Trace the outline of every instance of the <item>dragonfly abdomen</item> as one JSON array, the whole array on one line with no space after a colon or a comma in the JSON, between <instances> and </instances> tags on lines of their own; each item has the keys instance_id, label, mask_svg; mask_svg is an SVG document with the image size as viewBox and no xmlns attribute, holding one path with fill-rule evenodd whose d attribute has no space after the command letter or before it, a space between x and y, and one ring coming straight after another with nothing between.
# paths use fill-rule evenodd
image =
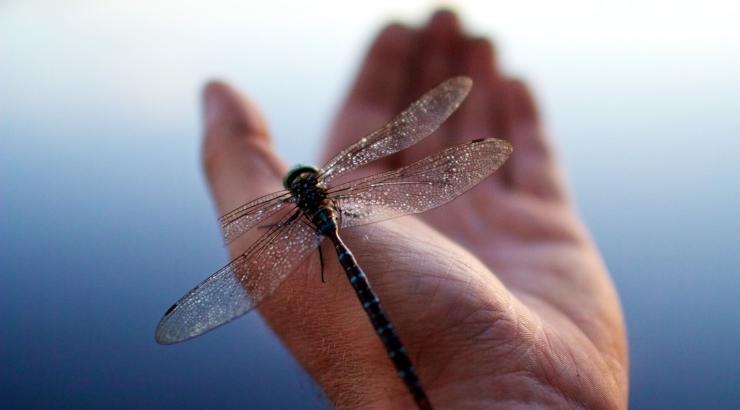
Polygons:
<instances>
[{"instance_id":1,"label":"dragonfly abdomen","mask_svg":"<svg viewBox=\"0 0 740 410\"><path fill-rule=\"evenodd\" d=\"M392 324L383 309L379 299L372 289L365 273L358 265L354 256L339 237L338 232L334 231L331 235L327 235L333 242L340 262L347 276L375 330L385 347L389 357L393 363L399 376L413 396L420 409L428 409L432 408L404 346L395 331Z\"/></svg>"}]
</instances>

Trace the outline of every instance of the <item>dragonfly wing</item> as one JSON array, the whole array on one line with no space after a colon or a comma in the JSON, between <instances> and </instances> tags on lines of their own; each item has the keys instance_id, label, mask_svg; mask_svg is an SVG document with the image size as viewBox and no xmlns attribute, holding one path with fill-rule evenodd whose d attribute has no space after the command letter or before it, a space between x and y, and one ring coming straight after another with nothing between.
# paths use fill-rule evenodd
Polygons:
<instances>
[{"instance_id":1,"label":"dragonfly wing","mask_svg":"<svg viewBox=\"0 0 740 410\"><path fill-rule=\"evenodd\" d=\"M422 212L449 202L477 184L496 170L504 163L512 151L512 146L506 141L495 139L485 139L451 147L435 155L430 156L403 168L345 183L329 190L329 196L340 213L342 228L363 225L404 215Z\"/></svg>"},{"instance_id":2,"label":"dragonfly wing","mask_svg":"<svg viewBox=\"0 0 740 410\"><path fill-rule=\"evenodd\" d=\"M218 219L221 225L224 243L229 244L260 222L273 215L287 205L292 203L292 197L289 191L283 190L258 198L243 205L225 214Z\"/></svg>"},{"instance_id":3,"label":"dragonfly wing","mask_svg":"<svg viewBox=\"0 0 740 410\"><path fill-rule=\"evenodd\" d=\"M453 113L464 99L472 85L472 81L466 77L454 77L442 83L424 95L382 128L375 131L341 152L324 166L319 177L326 182L350 170L377 159L402 150L414 144L434 131Z\"/></svg>"},{"instance_id":4,"label":"dragonfly wing","mask_svg":"<svg viewBox=\"0 0 740 410\"><path fill-rule=\"evenodd\" d=\"M158 343L165 344L172 344L184 341L202 334L226 323L250 311L276 290L279 285L320 243L321 239L310 225L302 219L300 214L293 213L282 220L261 237L244 253L206 279L169 308L158 324L155 336Z\"/></svg>"}]
</instances>

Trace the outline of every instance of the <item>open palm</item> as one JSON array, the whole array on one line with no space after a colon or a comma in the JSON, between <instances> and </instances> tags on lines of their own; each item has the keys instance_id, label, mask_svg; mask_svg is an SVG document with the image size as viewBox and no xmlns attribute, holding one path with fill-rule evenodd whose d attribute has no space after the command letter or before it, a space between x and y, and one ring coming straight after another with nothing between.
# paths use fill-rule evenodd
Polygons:
<instances>
[{"instance_id":1,"label":"open palm","mask_svg":"<svg viewBox=\"0 0 740 410\"><path fill-rule=\"evenodd\" d=\"M372 173L393 169L458 143L484 137L506 138L515 146L511 159L498 173L452 203L417 217L407 217L342 232L383 302L411 356L433 404L438 408L574 407L597 408L625 408L627 399L627 362L625 337L618 299L601 258L569 202L555 159L543 136L532 99L522 83L504 77L496 68L492 46L487 40L464 36L454 15L441 11L421 30L392 24L374 42L328 140L326 155L331 156L386 121L427 90L448 77L463 74L473 78L474 87L468 99L443 127L419 144L399 154L372 163L357 173ZM289 276L274 295L259 307L264 317L338 408L413 408L413 404L336 261L327 257L327 283L320 282L317 262L310 260ZM204 146L204 164L220 214L278 187L287 168L272 150L266 125L252 104L223 83L210 83L205 92L207 130Z\"/></svg>"}]
</instances>

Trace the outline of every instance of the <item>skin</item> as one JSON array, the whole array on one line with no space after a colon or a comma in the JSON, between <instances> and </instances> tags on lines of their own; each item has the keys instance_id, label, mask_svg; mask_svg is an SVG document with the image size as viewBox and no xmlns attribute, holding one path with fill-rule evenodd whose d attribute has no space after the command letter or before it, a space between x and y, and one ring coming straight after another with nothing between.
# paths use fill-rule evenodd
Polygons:
<instances>
[{"instance_id":1,"label":"skin","mask_svg":"<svg viewBox=\"0 0 740 410\"><path fill-rule=\"evenodd\" d=\"M404 152L372 163L352 176L360 176L396 168L456 144L483 137L507 138L515 151L500 171L451 203L427 213L342 231L343 238L354 252L406 346L432 402L438 409L509 408L571 408L610 409L627 407L628 363L624 325L618 297L598 250L575 211L551 147L542 130L535 103L525 84L500 73L491 42L465 34L453 13L440 10L421 29L392 24L383 30L371 46L326 142L325 160L393 117L409 103L448 77L463 74L473 78L474 86L465 103L436 133ZM258 307L262 315L337 408L414 408L413 402L395 372L330 247L324 244L327 283L321 283L317 257L312 257L288 277L275 294ZM204 166L219 215L251 199L278 189L287 166L273 150L267 125L253 103L223 82L209 82L204 91L206 129L203 150ZM244 250L231 248L232 257Z\"/></svg>"}]
</instances>

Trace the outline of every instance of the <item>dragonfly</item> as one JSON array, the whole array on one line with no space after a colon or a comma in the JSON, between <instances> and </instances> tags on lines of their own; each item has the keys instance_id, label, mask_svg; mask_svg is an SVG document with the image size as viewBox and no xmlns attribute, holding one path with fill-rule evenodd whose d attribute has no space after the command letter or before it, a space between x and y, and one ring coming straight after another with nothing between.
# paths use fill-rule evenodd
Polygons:
<instances>
[{"instance_id":1,"label":"dragonfly","mask_svg":"<svg viewBox=\"0 0 740 410\"><path fill-rule=\"evenodd\" d=\"M496 171L512 153L512 146L506 141L492 138L480 139L454 146L401 168L340 183L332 183L358 167L408 148L435 131L460 105L472 87L472 81L466 77L452 77L426 93L388 123L342 151L320 169L312 166L298 165L288 172L283 179L283 190L263 196L238 207L219 218L225 243L230 244L248 233L254 238L244 252L198 285L166 310L156 329L156 341L161 344L174 344L199 336L251 311L275 291L291 272L328 239L336 250L338 260L398 374L420 409L432 409L431 404L405 348L357 260L340 235L340 231L405 215L419 213L442 205L456 198Z\"/></svg>"}]
</instances>

